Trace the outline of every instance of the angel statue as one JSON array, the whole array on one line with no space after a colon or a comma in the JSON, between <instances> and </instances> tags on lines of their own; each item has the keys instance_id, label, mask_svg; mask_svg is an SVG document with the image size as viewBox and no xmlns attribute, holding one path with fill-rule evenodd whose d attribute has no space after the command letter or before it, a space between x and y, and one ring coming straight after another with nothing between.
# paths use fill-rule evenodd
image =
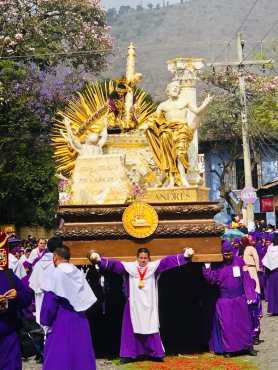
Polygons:
<instances>
[{"instance_id":1,"label":"angel statue","mask_svg":"<svg viewBox=\"0 0 278 370\"><path fill-rule=\"evenodd\" d=\"M108 135L107 130L107 126L105 125L88 134L84 143L83 143L73 134L70 121L68 118L64 118L64 124L66 129L66 133L64 130L60 129L61 134L69 145L78 153L78 157L89 157L97 155L103 155L103 147L107 140Z\"/></svg>"},{"instance_id":2,"label":"angel statue","mask_svg":"<svg viewBox=\"0 0 278 370\"><path fill-rule=\"evenodd\" d=\"M186 175L189 165L187 153L189 146L193 139L194 132L200 125L201 119L213 97L208 95L201 105L198 107L180 97L181 88L178 81L174 81L167 85L166 93L169 98L158 106L156 112L147 120L146 124L147 128L146 133L155 160L160 170L167 174L168 182L167 187L180 186L189 187ZM195 119L189 125L187 116L189 111L195 113Z\"/></svg>"}]
</instances>

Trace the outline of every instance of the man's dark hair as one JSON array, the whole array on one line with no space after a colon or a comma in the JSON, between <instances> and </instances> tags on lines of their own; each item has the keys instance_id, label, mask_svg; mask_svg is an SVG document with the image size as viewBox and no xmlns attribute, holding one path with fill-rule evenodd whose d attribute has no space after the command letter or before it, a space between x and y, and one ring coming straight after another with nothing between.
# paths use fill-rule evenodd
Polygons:
<instances>
[{"instance_id":1,"label":"man's dark hair","mask_svg":"<svg viewBox=\"0 0 278 370\"><path fill-rule=\"evenodd\" d=\"M144 253L146 253L150 259L150 252L148 248L141 247L143 248L139 248L137 251L137 256L138 258L139 254Z\"/></svg>"},{"instance_id":2,"label":"man's dark hair","mask_svg":"<svg viewBox=\"0 0 278 370\"><path fill-rule=\"evenodd\" d=\"M64 245L60 245L62 246L57 247L54 252L56 255L62 258L67 261L69 261L71 257L70 253L70 249L66 246Z\"/></svg>"},{"instance_id":3,"label":"man's dark hair","mask_svg":"<svg viewBox=\"0 0 278 370\"><path fill-rule=\"evenodd\" d=\"M57 236L50 238L47 243L47 249L51 252L53 253L56 249L57 248L62 246L63 245L63 241L61 237Z\"/></svg>"}]
</instances>

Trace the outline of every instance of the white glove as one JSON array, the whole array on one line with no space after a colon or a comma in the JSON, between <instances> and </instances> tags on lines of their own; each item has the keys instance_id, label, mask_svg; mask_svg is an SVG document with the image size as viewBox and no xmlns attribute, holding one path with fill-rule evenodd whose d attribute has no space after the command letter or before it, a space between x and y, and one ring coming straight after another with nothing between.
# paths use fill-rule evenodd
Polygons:
<instances>
[{"instance_id":1,"label":"white glove","mask_svg":"<svg viewBox=\"0 0 278 370\"><path fill-rule=\"evenodd\" d=\"M212 266L211 265L210 263L206 263L204 264L206 269L208 269Z\"/></svg>"},{"instance_id":2,"label":"white glove","mask_svg":"<svg viewBox=\"0 0 278 370\"><path fill-rule=\"evenodd\" d=\"M186 248L184 253L184 257L187 257L188 258L193 256L194 252L195 251L191 248Z\"/></svg>"},{"instance_id":3,"label":"white glove","mask_svg":"<svg viewBox=\"0 0 278 370\"><path fill-rule=\"evenodd\" d=\"M95 252L94 252L90 254L90 260L93 262L100 262L101 260L101 258L99 254Z\"/></svg>"}]
</instances>

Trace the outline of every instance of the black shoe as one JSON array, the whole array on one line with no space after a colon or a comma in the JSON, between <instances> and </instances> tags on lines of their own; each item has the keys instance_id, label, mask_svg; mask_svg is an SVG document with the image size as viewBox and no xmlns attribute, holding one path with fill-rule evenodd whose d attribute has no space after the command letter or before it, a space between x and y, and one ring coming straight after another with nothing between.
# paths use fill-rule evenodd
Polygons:
<instances>
[{"instance_id":1,"label":"black shoe","mask_svg":"<svg viewBox=\"0 0 278 370\"><path fill-rule=\"evenodd\" d=\"M120 358L120 364L126 364L130 363L134 361L132 358L122 357L124 358Z\"/></svg>"},{"instance_id":2,"label":"black shoe","mask_svg":"<svg viewBox=\"0 0 278 370\"><path fill-rule=\"evenodd\" d=\"M253 349L249 349L251 350L248 350L247 354L251 356L257 356L257 351Z\"/></svg>"},{"instance_id":3,"label":"black shoe","mask_svg":"<svg viewBox=\"0 0 278 370\"><path fill-rule=\"evenodd\" d=\"M260 343L260 342L259 338L254 338L253 343L253 345L259 345Z\"/></svg>"},{"instance_id":4,"label":"black shoe","mask_svg":"<svg viewBox=\"0 0 278 370\"><path fill-rule=\"evenodd\" d=\"M231 358L231 356L232 358L231 353L224 353L224 357L227 358Z\"/></svg>"},{"instance_id":5,"label":"black shoe","mask_svg":"<svg viewBox=\"0 0 278 370\"><path fill-rule=\"evenodd\" d=\"M149 357L150 361L157 362L164 362L164 358L162 357L150 357L150 359Z\"/></svg>"}]
</instances>

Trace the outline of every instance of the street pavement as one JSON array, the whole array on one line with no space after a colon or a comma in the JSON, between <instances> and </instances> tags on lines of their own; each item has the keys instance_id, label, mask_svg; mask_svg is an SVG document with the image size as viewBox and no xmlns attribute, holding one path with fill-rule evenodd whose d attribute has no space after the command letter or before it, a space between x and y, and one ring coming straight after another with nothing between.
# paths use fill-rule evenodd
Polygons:
<instances>
[{"instance_id":1,"label":"street pavement","mask_svg":"<svg viewBox=\"0 0 278 370\"><path fill-rule=\"evenodd\" d=\"M252 362L258 366L258 370L278 370L278 316L268 316L266 313L266 304L263 305L264 311L264 316L261 322L261 330L262 328L261 337L261 343L254 348L259 351L257 357L241 356L241 358ZM97 360L97 370L121 370L122 367L114 365L111 361L103 360ZM37 365L33 360L23 363L23 370L41 370L41 365Z\"/></svg>"}]
</instances>

